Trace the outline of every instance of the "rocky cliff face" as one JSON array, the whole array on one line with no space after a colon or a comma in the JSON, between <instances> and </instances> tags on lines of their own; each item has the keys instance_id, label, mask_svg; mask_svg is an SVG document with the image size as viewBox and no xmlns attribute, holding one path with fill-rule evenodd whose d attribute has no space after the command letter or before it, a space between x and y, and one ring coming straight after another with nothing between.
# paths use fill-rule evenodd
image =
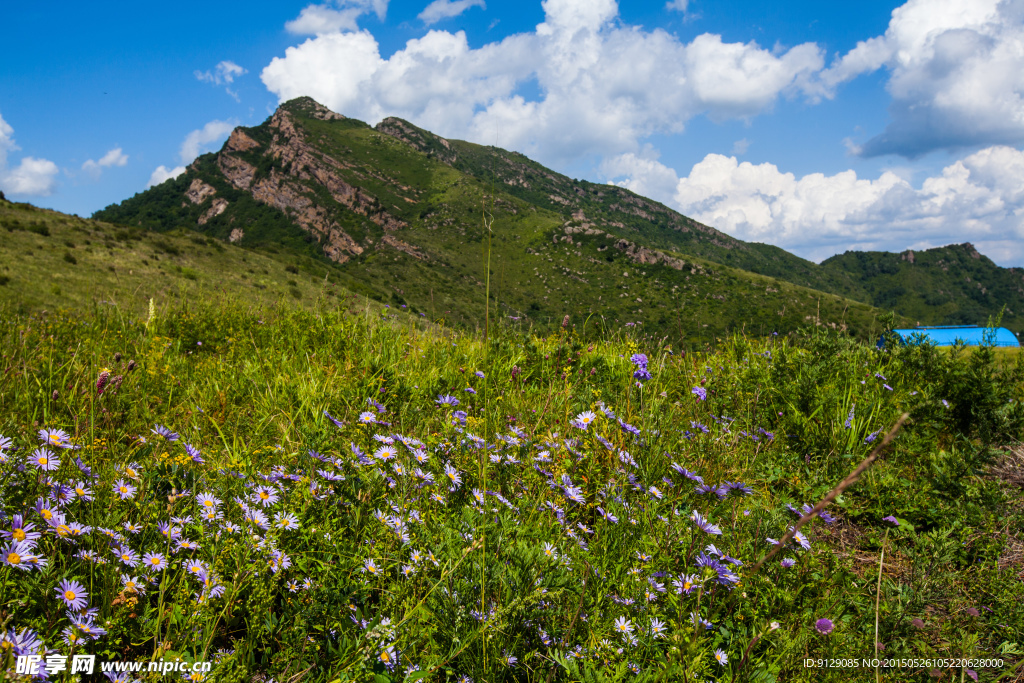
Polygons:
<instances>
[{"instance_id":1,"label":"rocky cliff face","mask_svg":"<svg viewBox=\"0 0 1024 683\"><path fill-rule=\"evenodd\" d=\"M346 232L332 216L330 208L317 201L316 187L324 189L335 202L374 223L387 233L406 228L406 223L384 210L378 200L363 189L346 182L339 172L351 166L317 149L308 142L292 114L280 107L268 123L273 136L269 144L262 145L240 128L234 130L216 159L218 169L234 187L250 194L256 201L279 209L318 240L326 255L335 262L343 263L353 256L363 253L365 248ZM202 203L216 191L197 179L185 195L194 203ZM314 103L306 112L318 120L332 121L346 118ZM203 224L226 209L226 203L219 199L198 221ZM261 175L252 160L254 155L271 160L273 164L268 174ZM417 259L426 257L417 252Z\"/></svg>"}]
</instances>

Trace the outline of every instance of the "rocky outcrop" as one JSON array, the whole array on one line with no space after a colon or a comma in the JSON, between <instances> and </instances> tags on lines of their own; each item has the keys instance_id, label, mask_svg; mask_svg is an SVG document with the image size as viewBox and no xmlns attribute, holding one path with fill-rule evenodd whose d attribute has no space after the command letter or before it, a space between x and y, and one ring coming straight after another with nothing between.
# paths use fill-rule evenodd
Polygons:
<instances>
[{"instance_id":1,"label":"rocky outcrop","mask_svg":"<svg viewBox=\"0 0 1024 683\"><path fill-rule=\"evenodd\" d=\"M269 124L273 137L262 153L274 160L274 167L264 176L255 166L239 155L264 147L237 127L217 157L217 166L234 187L248 192L259 202L279 209L320 242L325 254L335 262L343 262L363 252L363 248L332 218L330 209L319 204L307 184L312 183L325 188L333 200L376 224L387 233L407 227L405 222L389 214L375 197L346 181L340 171L351 168L310 145L305 140L292 113L282 106L271 118ZM308 99L301 104L305 112L320 120L340 120L345 118Z\"/></svg>"},{"instance_id":2,"label":"rocky outcrop","mask_svg":"<svg viewBox=\"0 0 1024 683\"><path fill-rule=\"evenodd\" d=\"M391 235L386 235L382 238L381 242L397 250L407 254L419 260L426 261L427 259L426 255L412 246L398 239Z\"/></svg>"},{"instance_id":3,"label":"rocky outcrop","mask_svg":"<svg viewBox=\"0 0 1024 683\"><path fill-rule=\"evenodd\" d=\"M311 117L316 119L328 121L335 120L344 120L346 117L329 109L315 100L309 97L301 97L295 104L298 108Z\"/></svg>"},{"instance_id":4,"label":"rocky outcrop","mask_svg":"<svg viewBox=\"0 0 1024 683\"><path fill-rule=\"evenodd\" d=\"M229 243L235 243L240 242L244 237L244 231L240 228L233 228L229 236Z\"/></svg>"},{"instance_id":5,"label":"rocky outcrop","mask_svg":"<svg viewBox=\"0 0 1024 683\"><path fill-rule=\"evenodd\" d=\"M259 143L254 140L250 137L239 127L233 130L224 147L228 152L245 152L259 147Z\"/></svg>"},{"instance_id":6,"label":"rocky outcrop","mask_svg":"<svg viewBox=\"0 0 1024 683\"><path fill-rule=\"evenodd\" d=\"M228 201L222 198L219 198L214 200L213 204L211 206L197 221L199 225L205 225L208 221L224 212L228 206Z\"/></svg>"},{"instance_id":7,"label":"rocky outcrop","mask_svg":"<svg viewBox=\"0 0 1024 683\"><path fill-rule=\"evenodd\" d=\"M649 265L664 265L677 270L682 270L687 263L681 259L675 258L657 250L652 250L645 247L639 246L626 240L620 239L614 244L615 248L625 253L626 256L638 264Z\"/></svg>"},{"instance_id":8,"label":"rocky outcrop","mask_svg":"<svg viewBox=\"0 0 1024 683\"><path fill-rule=\"evenodd\" d=\"M363 250L329 215L325 208L317 204L305 194L305 188L285 181L281 175L272 170L268 178L256 181L250 189L253 198L262 203L275 207L285 213L304 229L314 235L321 244L326 255L333 260L340 263L346 261L353 255L361 254Z\"/></svg>"},{"instance_id":9,"label":"rocky outcrop","mask_svg":"<svg viewBox=\"0 0 1024 683\"><path fill-rule=\"evenodd\" d=\"M193 204L201 204L208 198L216 194L216 189L197 178L193 180L185 194L186 198L190 200Z\"/></svg>"},{"instance_id":10,"label":"rocky outcrop","mask_svg":"<svg viewBox=\"0 0 1024 683\"><path fill-rule=\"evenodd\" d=\"M588 236L600 236L616 240L613 244L614 248L622 252L631 260L638 264L645 265L664 265L680 271L687 265L684 260L668 255L661 251L649 249L624 239L618 239L613 235L602 230L587 221L582 211L573 213L573 220L563 226L564 237L559 240L556 234L554 242L563 241L573 244L573 234L582 234ZM696 264L691 267L691 272L703 271ZM584 221L579 225L574 225L573 221ZM598 249L602 251L605 247Z\"/></svg>"},{"instance_id":11,"label":"rocky outcrop","mask_svg":"<svg viewBox=\"0 0 1024 683\"><path fill-rule=\"evenodd\" d=\"M447 165L452 165L458 160L458 156L447 139L419 129L405 121L395 117L388 117L376 125L376 130L406 143L423 153L431 155Z\"/></svg>"},{"instance_id":12,"label":"rocky outcrop","mask_svg":"<svg viewBox=\"0 0 1024 683\"><path fill-rule=\"evenodd\" d=\"M217 163L219 168L226 178L237 188L243 190L249 190L252 183L255 177L256 169L254 165L223 151L217 155Z\"/></svg>"}]
</instances>

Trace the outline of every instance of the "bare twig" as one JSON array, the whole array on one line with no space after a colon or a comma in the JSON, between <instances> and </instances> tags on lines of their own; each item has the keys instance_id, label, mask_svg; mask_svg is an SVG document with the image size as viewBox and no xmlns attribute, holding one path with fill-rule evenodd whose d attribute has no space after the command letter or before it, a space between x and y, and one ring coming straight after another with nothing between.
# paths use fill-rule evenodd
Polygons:
<instances>
[{"instance_id":1,"label":"bare twig","mask_svg":"<svg viewBox=\"0 0 1024 683\"><path fill-rule=\"evenodd\" d=\"M798 520L794 527L787 532L770 552L752 568L749 577L754 576L760 568L784 547L804 525L814 519L825 507L831 503L844 491L858 480L861 474L866 471L893 439L910 415L905 412L897 421L874 450L844 479L805 515Z\"/></svg>"}]
</instances>

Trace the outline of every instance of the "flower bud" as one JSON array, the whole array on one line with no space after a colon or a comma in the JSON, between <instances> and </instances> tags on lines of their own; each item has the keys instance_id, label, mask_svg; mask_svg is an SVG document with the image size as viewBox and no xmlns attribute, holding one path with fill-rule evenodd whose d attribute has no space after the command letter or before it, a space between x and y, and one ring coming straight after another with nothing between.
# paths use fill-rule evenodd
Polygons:
<instances>
[{"instance_id":1,"label":"flower bud","mask_svg":"<svg viewBox=\"0 0 1024 683\"><path fill-rule=\"evenodd\" d=\"M98 394L102 395L103 392L108 382L110 375L109 371L102 371L99 375L96 384Z\"/></svg>"}]
</instances>

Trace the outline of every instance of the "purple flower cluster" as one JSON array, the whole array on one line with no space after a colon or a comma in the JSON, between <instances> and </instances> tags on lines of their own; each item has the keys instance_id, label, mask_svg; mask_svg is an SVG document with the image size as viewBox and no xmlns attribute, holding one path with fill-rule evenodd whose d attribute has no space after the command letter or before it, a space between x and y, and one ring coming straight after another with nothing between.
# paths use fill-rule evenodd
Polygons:
<instances>
[{"instance_id":1,"label":"purple flower cluster","mask_svg":"<svg viewBox=\"0 0 1024 683\"><path fill-rule=\"evenodd\" d=\"M631 355L630 361L636 366L636 368L632 376L640 382L644 382L651 379L651 375L648 370L648 359L646 355L641 353Z\"/></svg>"}]
</instances>

